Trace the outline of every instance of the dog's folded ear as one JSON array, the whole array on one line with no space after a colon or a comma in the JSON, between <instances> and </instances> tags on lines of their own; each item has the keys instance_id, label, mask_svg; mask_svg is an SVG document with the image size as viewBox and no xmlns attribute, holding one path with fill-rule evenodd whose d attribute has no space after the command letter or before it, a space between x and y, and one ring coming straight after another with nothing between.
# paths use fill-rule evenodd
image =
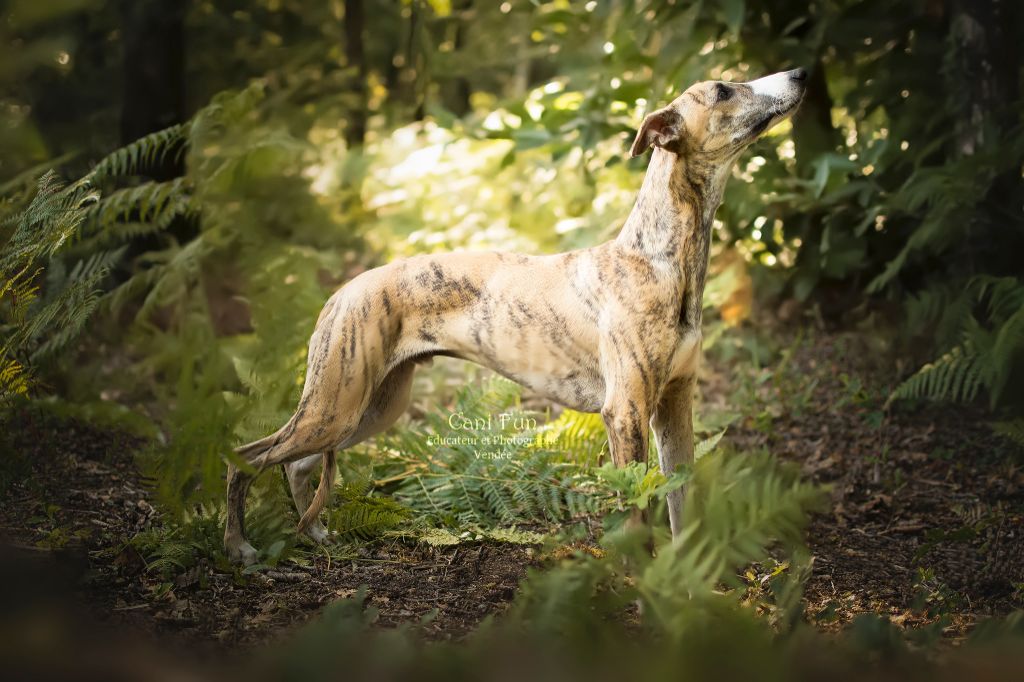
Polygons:
<instances>
[{"instance_id":1,"label":"dog's folded ear","mask_svg":"<svg viewBox=\"0 0 1024 682\"><path fill-rule=\"evenodd\" d=\"M655 111L645 117L631 148L631 157L642 155L650 146L667 147L671 143L680 139L682 128L682 118L678 112L670 106Z\"/></svg>"}]
</instances>

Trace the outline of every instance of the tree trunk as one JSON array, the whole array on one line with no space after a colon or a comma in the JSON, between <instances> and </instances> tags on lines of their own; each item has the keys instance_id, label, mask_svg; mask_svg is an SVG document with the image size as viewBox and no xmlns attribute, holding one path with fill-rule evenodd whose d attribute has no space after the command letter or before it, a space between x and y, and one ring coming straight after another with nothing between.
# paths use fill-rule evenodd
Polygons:
<instances>
[{"instance_id":1,"label":"tree trunk","mask_svg":"<svg viewBox=\"0 0 1024 682\"><path fill-rule=\"evenodd\" d=\"M468 113L470 109L471 86L468 78L464 75L457 75L447 83L445 100L447 108L457 116L461 117ZM465 46L467 33L469 28L473 7L473 0L457 0L454 7L457 16L453 41L453 54L458 55Z\"/></svg>"},{"instance_id":2,"label":"tree trunk","mask_svg":"<svg viewBox=\"0 0 1024 682\"><path fill-rule=\"evenodd\" d=\"M425 64L421 43L423 39L424 22L420 0L413 0L410 5L411 12L409 34L406 48L405 69L403 76L408 92L408 101L414 106L413 120L420 121L425 118L425 88L423 84Z\"/></svg>"},{"instance_id":3,"label":"tree trunk","mask_svg":"<svg viewBox=\"0 0 1024 682\"><path fill-rule=\"evenodd\" d=\"M949 7L949 48L945 72L948 107L954 116L954 143L952 154L955 159L972 156L985 145L997 144L1018 120L1019 33L1022 16L1019 0L951 0ZM1000 228L1005 217L1017 212L1022 194L1019 164L1011 169L994 178L986 197L966 225L963 256L959 259L964 275L975 274L979 263L999 263L1013 236Z\"/></svg>"},{"instance_id":4,"label":"tree trunk","mask_svg":"<svg viewBox=\"0 0 1024 682\"><path fill-rule=\"evenodd\" d=\"M121 143L127 144L143 136L185 120L185 81L184 20L185 4L179 0L125 0L122 5L123 49L123 97L120 128ZM183 162L172 155L166 155L161 159L156 159L146 171L153 179L164 180L180 175L183 171Z\"/></svg>"},{"instance_id":5,"label":"tree trunk","mask_svg":"<svg viewBox=\"0 0 1024 682\"><path fill-rule=\"evenodd\" d=\"M365 141L367 118L367 69L364 45L364 35L365 17L363 0L345 0L343 27L346 40L345 51L348 66L356 70L354 90L357 102L350 113L345 133L348 148L361 147Z\"/></svg>"},{"instance_id":6,"label":"tree trunk","mask_svg":"<svg viewBox=\"0 0 1024 682\"><path fill-rule=\"evenodd\" d=\"M950 21L950 54L947 69L947 89L951 111L955 113L955 137L957 154L966 156L975 153L986 141L986 136L1013 122L1009 105L1017 100L1017 77L1016 42L1018 36L1013 35L1018 0L953 0Z\"/></svg>"},{"instance_id":7,"label":"tree trunk","mask_svg":"<svg viewBox=\"0 0 1024 682\"><path fill-rule=\"evenodd\" d=\"M831 117L832 101L829 91L823 63L819 54L813 65L809 66L808 82L805 98L793 121L792 136L795 148L797 169L801 175L806 175L813 161L821 154L833 151L841 141L838 131L833 127Z\"/></svg>"}]
</instances>

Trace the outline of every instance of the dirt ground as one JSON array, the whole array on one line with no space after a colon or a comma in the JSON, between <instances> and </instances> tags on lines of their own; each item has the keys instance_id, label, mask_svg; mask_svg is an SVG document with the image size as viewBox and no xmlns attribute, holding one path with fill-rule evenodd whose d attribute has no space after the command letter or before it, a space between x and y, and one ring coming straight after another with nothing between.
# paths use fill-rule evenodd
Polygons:
<instances>
[{"instance_id":1,"label":"dirt ground","mask_svg":"<svg viewBox=\"0 0 1024 682\"><path fill-rule=\"evenodd\" d=\"M980 408L930 405L882 409L887 390L900 377L882 354L867 345L863 336L838 333L795 343L780 384L760 391L772 420L765 427L755 415L730 427L729 436L740 449L766 448L780 458L797 463L806 477L830 487L830 509L814 516L806 536L815 563L805 590L806 617L823 629L836 630L861 612L886 614L896 623L910 626L941 621L945 636L959 637L983 617L1005 614L1024 605L1024 453L991 429L992 416ZM712 402L728 397L728 374L712 365L705 391Z\"/></svg>"},{"instance_id":2,"label":"dirt ground","mask_svg":"<svg viewBox=\"0 0 1024 682\"><path fill-rule=\"evenodd\" d=\"M869 365L875 355L856 348L856 337L826 336L793 347L783 384L759 389L764 411L731 426L728 438L741 448L763 447L799 465L808 477L831 486L831 508L815 517L806 535L815 560L805 596L807 619L825 629L836 629L860 612L879 612L907 625L943 620L946 635L960 635L980 618L1024 607L1024 472L1011 446L994 436L982 411L958 407L882 412L870 386L887 381L886 368ZM370 604L380 611L378 625L419 624L432 638L457 638L508 605L528 567L538 563L532 548L488 542L441 549L389 540L361 549L351 561L316 558L307 566L289 566L240 578L203 564L168 583L146 571L144 561L127 541L156 518L131 454L142 444L132 437L76 423L23 415L12 427L17 466L9 466L0 515L4 563L30 567L41 563L63 576L92 618L184 642L197 652L242 648L277 638L317 614L325 604L367 585ZM704 387L706 406L719 409L733 395L729 370L711 364ZM782 408L772 395L791 394Z\"/></svg>"},{"instance_id":3,"label":"dirt ground","mask_svg":"<svg viewBox=\"0 0 1024 682\"><path fill-rule=\"evenodd\" d=\"M406 623L420 624L428 636L447 639L465 634L490 613L500 612L512 597L531 560L531 548L501 543L481 543L442 548L387 541L358 549L352 561L333 561L325 554L307 566L291 565L238 577L203 564L177 576L170 586L146 570L145 561L127 541L154 521L156 515L131 454L143 443L117 432L100 431L80 423L27 417L19 426L17 448L30 456L28 477L15 483L0 512L4 539L14 559L37 560L41 554L51 558L76 587L75 591L96 618L132 629L172 635L176 640L200 647L242 647L273 638L316 615L329 601L354 595L360 586L367 586L368 604L379 611L378 625L385 627Z\"/></svg>"}]
</instances>

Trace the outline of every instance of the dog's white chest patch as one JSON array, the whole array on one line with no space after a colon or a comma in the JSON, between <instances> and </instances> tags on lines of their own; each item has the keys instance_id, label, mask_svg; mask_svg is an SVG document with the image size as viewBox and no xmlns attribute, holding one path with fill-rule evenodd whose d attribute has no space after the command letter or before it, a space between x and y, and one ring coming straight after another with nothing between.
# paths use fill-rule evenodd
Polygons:
<instances>
[{"instance_id":1,"label":"dog's white chest patch","mask_svg":"<svg viewBox=\"0 0 1024 682\"><path fill-rule=\"evenodd\" d=\"M679 341L672 358L671 378L695 375L700 360L702 339L702 331L690 329L683 334Z\"/></svg>"}]
</instances>

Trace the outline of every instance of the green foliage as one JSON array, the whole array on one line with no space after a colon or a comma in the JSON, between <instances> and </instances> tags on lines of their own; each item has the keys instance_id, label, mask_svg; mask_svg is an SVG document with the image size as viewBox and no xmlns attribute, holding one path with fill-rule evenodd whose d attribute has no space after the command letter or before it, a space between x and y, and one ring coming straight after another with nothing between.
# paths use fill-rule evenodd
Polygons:
<instances>
[{"instance_id":1,"label":"green foliage","mask_svg":"<svg viewBox=\"0 0 1024 682\"><path fill-rule=\"evenodd\" d=\"M451 430L447 415L427 414L422 425L391 432L381 439L378 449L399 452L417 462L395 489L395 496L406 505L443 523L480 526L507 525L522 521L558 521L596 511L601 496L595 494L594 481L579 465L566 461L565 451L544 446L540 433L522 433L508 426L503 429L498 422L500 413L511 414L518 401L518 388L506 380L496 379L484 388L468 387L458 393L451 411L473 422L490 422L490 426L467 433ZM449 441L460 436L477 439L471 442ZM573 430L582 438L582 425Z\"/></svg>"},{"instance_id":2,"label":"green foliage","mask_svg":"<svg viewBox=\"0 0 1024 682\"><path fill-rule=\"evenodd\" d=\"M23 210L7 218L7 224L14 226L0 253L0 403L8 403L16 396L28 394L36 382L32 368L38 362L56 354L78 336L97 307L100 283L105 279L119 252L98 252L79 262L68 273L65 263L56 256L76 235L89 209L99 196L86 181L64 187L51 170L40 179L36 194Z\"/></svg>"},{"instance_id":3,"label":"green foliage","mask_svg":"<svg viewBox=\"0 0 1024 682\"><path fill-rule=\"evenodd\" d=\"M653 558L647 549L646 532L624 524L605 535L602 544L610 551L600 559L589 558L530 578L520 602L524 614L534 607L557 632L576 617L587 618L579 609L589 609L599 602L598 611L610 613L633 600L640 600L645 624L661 636L680 638L692 633L702 618L722 607L722 586L735 597L743 597L740 568L764 558L769 546L779 543L794 554L788 572L771 586L779 607L779 621L791 626L799 618L800 590L809 562L802 548L801 535L808 511L819 508L823 501L822 489L802 481L794 468L780 464L767 454L745 455L713 450L714 436L701 444L708 454L696 461L693 470L671 480L639 463L622 469L602 470L601 475L613 489L619 491L627 504L643 509L684 483L688 486L683 515L685 527L674 540L660 524L653 528L657 549ZM630 577L626 582L620 568L628 564Z\"/></svg>"},{"instance_id":4,"label":"green foliage","mask_svg":"<svg viewBox=\"0 0 1024 682\"><path fill-rule=\"evenodd\" d=\"M169 578L194 567L201 558L215 556L220 553L222 534L220 520L216 514L201 514L189 518L182 523L171 526L158 526L138 533L131 539L131 545L146 559L146 570L162 577Z\"/></svg>"},{"instance_id":5,"label":"green foliage","mask_svg":"<svg viewBox=\"0 0 1024 682\"><path fill-rule=\"evenodd\" d=\"M558 677L568 669L589 679L653 678L670 674L715 675L729 679L822 679L891 674L914 679L939 679L950 663L1005 666L1005 676L1013 677L1014 664L992 645L1019 646L1021 614L985 622L958 651L938 650L940 625L905 630L883 616L863 613L839 634L822 635L809 628L801 619L800 592L810 564L798 532L821 499L821 491L800 482L794 471L763 455L730 455L719 450L699 460L695 467L686 513L688 531L674 542L656 532L657 552L652 558L643 530L618 529L603 537L604 554L580 554L544 570L531 569L511 608L499 620L487 622L469 638L456 644L422 642L415 629L382 634L372 628L377 612L365 604L365 592L329 606L322 619L307 626L295 642L271 654L271 660L294 671L299 662L309 670L333 669L342 660L354 679L439 673L447 679L503 679L525 652L530 652L531 671ZM774 555L788 552L790 560L778 563L768 587L777 607L763 612L750 601L737 571L762 557L770 544ZM925 573L917 577L928 598L935 599L937 587ZM966 669L955 664L953 680Z\"/></svg>"},{"instance_id":6,"label":"green foliage","mask_svg":"<svg viewBox=\"0 0 1024 682\"><path fill-rule=\"evenodd\" d=\"M238 409L231 406L220 391L227 369L222 358L215 356L209 361L198 360L200 349L211 340L201 335L186 338L179 344L168 341L170 348L192 360L182 365L172 392L161 392L166 400L175 400L175 408L169 415L165 428L175 436L168 442L157 442L139 457L140 469L151 483L159 508L173 521L181 521L197 506L214 510L222 508L224 497L224 459L231 451L232 436L239 417Z\"/></svg>"},{"instance_id":7,"label":"green foliage","mask_svg":"<svg viewBox=\"0 0 1024 682\"><path fill-rule=\"evenodd\" d=\"M184 152L187 142L188 126L184 124L177 124L145 136L112 152L96 164L87 177L94 182L109 178L143 175L150 166L162 163Z\"/></svg>"},{"instance_id":8,"label":"green foliage","mask_svg":"<svg viewBox=\"0 0 1024 682\"><path fill-rule=\"evenodd\" d=\"M0 392L3 402L8 402L15 396L27 395L30 386L29 378L23 366L15 359L7 357L6 348L0 356Z\"/></svg>"},{"instance_id":9,"label":"green foliage","mask_svg":"<svg viewBox=\"0 0 1024 682\"><path fill-rule=\"evenodd\" d=\"M329 512L327 527L344 540L375 540L387 532L397 529L410 520L411 511L389 497L373 496L369 495L369 482L347 484L335 494L335 502Z\"/></svg>"},{"instance_id":10,"label":"green foliage","mask_svg":"<svg viewBox=\"0 0 1024 682\"><path fill-rule=\"evenodd\" d=\"M597 466L602 459L606 459L608 455L608 447L607 436L602 418L598 413L582 413L567 409L556 419L548 423L542 431L542 442L555 444L574 462L587 467Z\"/></svg>"},{"instance_id":11,"label":"green foliage","mask_svg":"<svg viewBox=\"0 0 1024 682\"><path fill-rule=\"evenodd\" d=\"M280 653L294 665L297 656L314 670L332 666L335 654L349 662L349 674L359 679L363 665L371 666L372 674L402 676L402 671L415 670L421 675L437 662L447 679L487 679L506 672L523 651L531 652L531 670L572 670L592 679L652 678L674 672L718 671L731 679L787 679L788 659L801 660L794 648L800 640L783 628L776 635L770 622L746 604L734 572L745 563L762 557L766 543L781 538L792 550L795 530L804 523L806 510L814 506L817 494L767 457L727 456L718 451L698 462L692 483L697 501L688 507L691 531L675 544L658 534L657 559L647 549L644 531L618 530L604 536L602 555L581 554L545 570L531 570L510 610L500 620L488 622L459 646L428 645L425 651L411 630L398 641L378 641L367 627L374 619L374 611L360 608L364 595L330 607L323 621L311 625L300 635L297 645ZM771 591L790 611L798 600L804 572L782 567ZM308 646L329 636L343 648ZM761 475L776 483L759 486ZM750 494L746 503L729 499ZM637 599L643 604L639 611L631 610Z\"/></svg>"},{"instance_id":12,"label":"green foliage","mask_svg":"<svg viewBox=\"0 0 1024 682\"><path fill-rule=\"evenodd\" d=\"M657 496L663 496L670 490L678 488L689 478L689 472L681 472L669 479L663 475L657 465L651 465L646 462L631 462L621 468L609 461L596 472L602 482L618 495L620 506L645 510Z\"/></svg>"},{"instance_id":13,"label":"green foliage","mask_svg":"<svg viewBox=\"0 0 1024 682\"><path fill-rule=\"evenodd\" d=\"M720 453L702 458L696 463L683 514L686 524L680 536L672 541L671 550L663 549L644 570L637 589L654 619L669 633L676 632L681 626L676 620L688 600L713 594L715 586L722 583L736 588L739 584L736 572L741 566L760 559L770 543L778 540L791 547L801 546L802 541L800 533L806 521L806 512L822 503L821 490L800 480L796 473L781 466L767 455L728 457Z\"/></svg>"},{"instance_id":14,"label":"green foliage","mask_svg":"<svg viewBox=\"0 0 1024 682\"><path fill-rule=\"evenodd\" d=\"M1014 443L1019 449L1024 450L1024 418L1018 418L1012 420L994 423L993 427L996 432L1004 436Z\"/></svg>"},{"instance_id":15,"label":"green foliage","mask_svg":"<svg viewBox=\"0 0 1024 682\"><path fill-rule=\"evenodd\" d=\"M49 370L95 314L107 321L94 340L106 339L128 371L86 385L92 402L101 388L127 391L154 404L168 438L156 441L141 461L168 522L178 523L197 508L216 511L222 503L224 462L239 440L260 437L284 423L301 387L306 343L314 320L329 292L321 277L335 278L350 259L345 249L359 242L347 225L339 230L341 214L310 193L301 162L312 148L260 110L265 90L259 86L221 95L189 122L149 135L103 159L85 179L65 189L47 174L33 200L11 220L14 228L0 258L3 309L0 366L4 400L34 388L33 367L44 362ZM159 182L145 178L150 166L187 153L185 176ZM217 327L226 306L235 318L231 335ZM92 186L104 187L102 199Z\"/></svg>"},{"instance_id":16,"label":"green foliage","mask_svg":"<svg viewBox=\"0 0 1024 682\"><path fill-rule=\"evenodd\" d=\"M926 398L934 400L970 401L976 396L981 386L978 356L972 349L958 346L949 351L936 361L926 364L913 375L898 386L891 395L891 399L914 398Z\"/></svg>"},{"instance_id":17,"label":"green foliage","mask_svg":"<svg viewBox=\"0 0 1024 682\"><path fill-rule=\"evenodd\" d=\"M910 234L904 246L868 286L869 293L881 291L893 283L895 277L907 266L912 254L923 251L954 256L952 252L966 241L983 238L970 230L985 216L983 203L1001 174L1014 171L1024 150L1024 128L1014 128L1004 137L988 144L977 152L954 160L948 160L941 166L918 167L900 188L890 196L880 212L919 216L919 223Z\"/></svg>"},{"instance_id":18,"label":"green foliage","mask_svg":"<svg viewBox=\"0 0 1024 682\"><path fill-rule=\"evenodd\" d=\"M725 434L725 430L723 430L695 444L694 459L698 460L710 453L716 448Z\"/></svg>"},{"instance_id":19,"label":"green foliage","mask_svg":"<svg viewBox=\"0 0 1024 682\"><path fill-rule=\"evenodd\" d=\"M971 281L952 307L959 319L954 318L959 325L960 342L937 360L925 365L895 389L889 399L924 398L933 400L970 401L983 389L988 393L990 404L994 408L1007 393L1010 377L1024 369L1024 283L1014 277L977 277Z\"/></svg>"}]
</instances>

